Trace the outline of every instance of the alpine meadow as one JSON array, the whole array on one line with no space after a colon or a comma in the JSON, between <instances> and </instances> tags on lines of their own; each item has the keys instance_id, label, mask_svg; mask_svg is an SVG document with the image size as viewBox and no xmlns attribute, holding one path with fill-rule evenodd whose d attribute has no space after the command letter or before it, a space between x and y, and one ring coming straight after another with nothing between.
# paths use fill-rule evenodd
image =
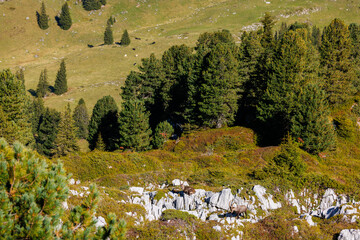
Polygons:
<instances>
[{"instance_id":1,"label":"alpine meadow","mask_svg":"<svg viewBox=\"0 0 360 240\"><path fill-rule=\"evenodd\" d=\"M0 0L0 239L263 239L360 239L360 2L351 0L127 0Z\"/></svg>"}]
</instances>

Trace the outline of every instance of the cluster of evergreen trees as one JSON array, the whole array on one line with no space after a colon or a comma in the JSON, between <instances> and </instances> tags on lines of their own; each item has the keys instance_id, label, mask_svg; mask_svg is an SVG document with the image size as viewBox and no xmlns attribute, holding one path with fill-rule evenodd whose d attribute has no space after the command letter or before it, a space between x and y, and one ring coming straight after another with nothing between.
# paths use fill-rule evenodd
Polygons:
<instances>
[{"instance_id":1,"label":"cluster of evergreen trees","mask_svg":"<svg viewBox=\"0 0 360 240\"><path fill-rule=\"evenodd\" d=\"M82 1L83 3L83 8L88 11L96 10L100 9L102 5L106 5L106 0L84 0Z\"/></svg>"},{"instance_id":2,"label":"cluster of evergreen trees","mask_svg":"<svg viewBox=\"0 0 360 240\"><path fill-rule=\"evenodd\" d=\"M62 60L59 71L57 73L55 84L53 90L55 94L60 95L68 91L67 82L66 67L65 62L66 61ZM36 96L41 98L45 97L49 94L50 90L50 86L48 82L47 69L45 69L41 72L40 76L36 91Z\"/></svg>"},{"instance_id":3,"label":"cluster of evergreen trees","mask_svg":"<svg viewBox=\"0 0 360 240\"><path fill-rule=\"evenodd\" d=\"M114 43L113 33L112 28L113 24L116 22L115 18L111 16L107 21L107 25L104 34L104 44L106 45L110 45ZM127 30L125 29L122 36L120 43L120 45L124 46L128 46L130 43L130 38Z\"/></svg>"},{"instance_id":4,"label":"cluster of evergreen trees","mask_svg":"<svg viewBox=\"0 0 360 240\"><path fill-rule=\"evenodd\" d=\"M69 9L68 4L66 1L62 6L60 16L57 16L56 19L59 26L61 28L64 30L69 30L72 25L72 21ZM49 28L49 16L47 15L45 5L43 1L42 3L40 12L36 12L37 22L39 26L42 30L45 30Z\"/></svg>"}]
</instances>

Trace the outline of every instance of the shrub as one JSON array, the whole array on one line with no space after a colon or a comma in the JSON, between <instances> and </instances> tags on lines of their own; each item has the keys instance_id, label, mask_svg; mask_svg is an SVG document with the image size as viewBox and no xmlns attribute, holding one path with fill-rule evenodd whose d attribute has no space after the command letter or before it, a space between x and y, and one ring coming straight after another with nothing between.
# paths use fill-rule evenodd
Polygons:
<instances>
[{"instance_id":1,"label":"shrub","mask_svg":"<svg viewBox=\"0 0 360 240\"><path fill-rule=\"evenodd\" d=\"M169 209L164 211L163 211L162 215L160 219L163 221L171 220L175 219L179 219L184 221L188 223L189 224L195 222L193 221L197 221L197 218L193 215L189 214L189 213L177 210Z\"/></svg>"}]
</instances>

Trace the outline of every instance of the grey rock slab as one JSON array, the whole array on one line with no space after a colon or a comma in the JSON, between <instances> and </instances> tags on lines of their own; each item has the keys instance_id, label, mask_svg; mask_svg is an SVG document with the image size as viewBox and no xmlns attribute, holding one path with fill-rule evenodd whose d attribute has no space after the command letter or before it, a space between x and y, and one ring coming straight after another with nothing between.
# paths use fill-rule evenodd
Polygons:
<instances>
[{"instance_id":1,"label":"grey rock slab","mask_svg":"<svg viewBox=\"0 0 360 240\"><path fill-rule=\"evenodd\" d=\"M341 231L339 236L338 239L339 240L360 240L360 230L358 229L345 229Z\"/></svg>"}]
</instances>

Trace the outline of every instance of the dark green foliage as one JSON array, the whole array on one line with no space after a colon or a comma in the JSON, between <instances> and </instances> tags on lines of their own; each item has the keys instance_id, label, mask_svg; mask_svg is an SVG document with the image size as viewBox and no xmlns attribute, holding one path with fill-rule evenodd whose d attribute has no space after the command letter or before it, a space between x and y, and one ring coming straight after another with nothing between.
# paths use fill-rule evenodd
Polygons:
<instances>
[{"instance_id":1,"label":"dark green foliage","mask_svg":"<svg viewBox=\"0 0 360 240\"><path fill-rule=\"evenodd\" d=\"M37 97L42 98L47 96L49 91L49 86L47 73L47 69L45 69L41 72L40 76L38 86L37 84L36 95Z\"/></svg>"},{"instance_id":2,"label":"dark green foliage","mask_svg":"<svg viewBox=\"0 0 360 240\"><path fill-rule=\"evenodd\" d=\"M321 32L319 28L315 26L312 27L311 36L311 40L312 44L318 48L321 46Z\"/></svg>"},{"instance_id":3,"label":"dark green foliage","mask_svg":"<svg viewBox=\"0 0 360 240\"><path fill-rule=\"evenodd\" d=\"M30 110L32 114L31 117L31 122L33 135L36 137L38 134L38 130L40 122L40 120L45 111L44 102L42 98L35 98L32 103L30 107Z\"/></svg>"},{"instance_id":4,"label":"dark green foliage","mask_svg":"<svg viewBox=\"0 0 360 240\"><path fill-rule=\"evenodd\" d=\"M355 81L353 83L358 93L360 90L360 25L359 25L355 23L351 23L349 26L350 36L352 43L352 47L351 58L356 75Z\"/></svg>"},{"instance_id":5,"label":"dark green foliage","mask_svg":"<svg viewBox=\"0 0 360 240\"><path fill-rule=\"evenodd\" d=\"M6 116L6 122L15 127L12 129L16 129L17 133L13 133L13 136L17 136L17 140L28 146L32 146L34 139L32 135L30 119L28 112L29 100L26 94L24 86L22 81L17 79L11 72L10 70L3 70L0 74L0 105L2 109ZM13 143L13 141L10 142Z\"/></svg>"},{"instance_id":6,"label":"dark green foliage","mask_svg":"<svg viewBox=\"0 0 360 240\"><path fill-rule=\"evenodd\" d=\"M113 25L116 21L116 18L112 16L111 15L107 21L108 26L109 25Z\"/></svg>"},{"instance_id":7,"label":"dark green foliage","mask_svg":"<svg viewBox=\"0 0 360 240\"><path fill-rule=\"evenodd\" d=\"M83 99L81 98L78 103L78 104L75 109L73 115L74 125L75 123L77 137L81 139L86 139L88 135L89 117L85 103Z\"/></svg>"},{"instance_id":8,"label":"dark green foliage","mask_svg":"<svg viewBox=\"0 0 360 240\"><path fill-rule=\"evenodd\" d=\"M124 30L120 43L122 46L128 46L130 43L130 38L127 30Z\"/></svg>"},{"instance_id":9,"label":"dark green foliage","mask_svg":"<svg viewBox=\"0 0 360 240\"><path fill-rule=\"evenodd\" d=\"M65 3L62 7L58 22L58 24L63 30L67 30L70 29L71 25L72 25L72 21L69 9L68 4L66 1Z\"/></svg>"},{"instance_id":10,"label":"dark green foliage","mask_svg":"<svg viewBox=\"0 0 360 240\"><path fill-rule=\"evenodd\" d=\"M51 109L47 108L41 116L39 120L38 127L36 131L35 139L36 141L36 148L39 153L50 157L53 156L53 150L55 147L54 141L58 132L58 126L61 120L60 113L53 109Z\"/></svg>"},{"instance_id":11,"label":"dark green foliage","mask_svg":"<svg viewBox=\"0 0 360 240\"><path fill-rule=\"evenodd\" d=\"M114 99L110 96L105 96L98 100L94 107L89 125L89 133L88 137L89 147L92 151L96 147L96 143L98 139L97 139L100 133L106 146L106 150L110 151L117 149L117 141L119 137L118 132L118 108L116 104Z\"/></svg>"},{"instance_id":12,"label":"dark green foliage","mask_svg":"<svg viewBox=\"0 0 360 240\"><path fill-rule=\"evenodd\" d=\"M112 29L110 24L107 24L106 31L105 29L104 36L104 44L109 45L113 44L113 34Z\"/></svg>"},{"instance_id":13,"label":"dark green foliage","mask_svg":"<svg viewBox=\"0 0 360 240\"><path fill-rule=\"evenodd\" d=\"M101 8L101 3L102 5L101 1L97 0L83 0L83 8L88 11L97 10ZM105 5L104 3L103 5Z\"/></svg>"},{"instance_id":14,"label":"dark green foliage","mask_svg":"<svg viewBox=\"0 0 360 240\"><path fill-rule=\"evenodd\" d=\"M315 59L313 59L314 54L314 50L307 38L306 29L299 29L285 33L278 45L273 57L272 61L267 63L268 74L264 76L267 88L262 95L258 96L257 113L257 118L261 121L264 131L272 141L280 141L287 133L291 127L290 119L292 115L300 93L302 88L316 77L317 73L317 67Z\"/></svg>"},{"instance_id":15,"label":"dark green foliage","mask_svg":"<svg viewBox=\"0 0 360 240\"><path fill-rule=\"evenodd\" d=\"M19 134L19 128L13 121L9 121L8 118L7 114L3 111L1 105L0 106L0 136L8 141L12 143L14 142L21 137Z\"/></svg>"},{"instance_id":16,"label":"dark green foliage","mask_svg":"<svg viewBox=\"0 0 360 240\"><path fill-rule=\"evenodd\" d=\"M355 124L350 118L344 115L340 115L342 116L337 116L334 120L335 128L336 126L336 131L337 135L343 138L351 140L354 138L357 126Z\"/></svg>"},{"instance_id":17,"label":"dark green foliage","mask_svg":"<svg viewBox=\"0 0 360 240\"><path fill-rule=\"evenodd\" d=\"M23 83L25 89L25 79L24 72L23 68L20 68L20 69L16 71L15 77Z\"/></svg>"},{"instance_id":18,"label":"dark green foliage","mask_svg":"<svg viewBox=\"0 0 360 240\"><path fill-rule=\"evenodd\" d=\"M119 145L124 148L129 149L133 149L137 151L145 150L149 148L150 144L150 140L151 130L149 124L149 114L147 113L143 103L138 100L130 100L123 103L123 107L119 117L119 134L120 136L119 141Z\"/></svg>"},{"instance_id":19,"label":"dark green foliage","mask_svg":"<svg viewBox=\"0 0 360 240\"><path fill-rule=\"evenodd\" d=\"M45 5L43 1L42 4L40 12L41 13L37 12L36 11L37 21L37 22L39 26L42 30L45 30L49 28L48 22L49 18L49 17L46 13Z\"/></svg>"},{"instance_id":20,"label":"dark green foliage","mask_svg":"<svg viewBox=\"0 0 360 240\"><path fill-rule=\"evenodd\" d=\"M221 43L230 47L231 47L235 46L235 42L230 32L229 31L224 29L224 30L211 33L206 32L200 35L197 41L196 47L195 48L199 56L203 57L213 48L218 44Z\"/></svg>"},{"instance_id":21,"label":"dark green foliage","mask_svg":"<svg viewBox=\"0 0 360 240\"><path fill-rule=\"evenodd\" d=\"M264 48L270 48L273 46L274 40L273 26L275 25L275 18L268 12L266 12L264 17L262 18L261 22L263 26L263 30L262 34L261 43Z\"/></svg>"},{"instance_id":22,"label":"dark green foliage","mask_svg":"<svg viewBox=\"0 0 360 240\"><path fill-rule=\"evenodd\" d=\"M59 124L58 129L59 129L55 139L54 144L55 147L52 152L55 156L63 156L68 154L79 150L79 146L77 145L76 130L75 123L71 115L71 113L70 104L68 104L63 115L61 116L61 120Z\"/></svg>"},{"instance_id":23,"label":"dark green foliage","mask_svg":"<svg viewBox=\"0 0 360 240\"><path fill-rule=\"evenodd\" d=\"M155 131L152 144L154 148L161 148L166 141L167 140L171 137L174 132L174 130L172 126L169 122L165 121L160 123L159 123L155 130Z\"/></svg>"},{"instance_id":24,"label":"dark green foliage","mask_svg":"<svg viewBox=\"0 0 360 240\"><path fill-rule=\"evenodd\" d=\"M342 20L338 19L334 19L323 31L322 42L320 49L321 57L322 76L324 79L324 88L328 97L328 100L331 105L340 104L348 100L354 93L353 81L355 80L355 74L351 60L352 44L349 34L350 34L348 28Z\"/></svg>"},{"instance_id":25,"label":"dark green foliage","mask_svg":"<svg viewBox=\"0 0 360 240\"><path fill-rule=\"evenodd\" d=\"M99 132L99 135L98 135L96 144L95 148L100 151L104 151L106 150L106 146L101 135L101 132Z\"/></svg>"},{"instance_id":26,"label":"dark green foliage","mask_svg":"<svg viewBox=\"0 0 360 240\"><path fill-rule=\"evenodd\" d=\"M335 146L335 137L332 123L329 119L330 111L329 111L325 93L320 88L320 87L314 84L310 84L305 87L297 99L296 105L290 121L291 123L291 128L290 132L292 136L302 142L301 147L308 152L316 154Z\"/></svg>"},{"instance_id":27,"label":"dark green foliage","mask_svg":"<svg viewBox=\"0 0 360 240\"><path fill-rule=\"evenodd\" d=\"M68 178L65 171L60 163L48 166L45 160L37 158L35 153L27 150L23 146L18 143L14 144L13 148L9 147L4 139L0 139L0 161L1 165L0 174L0 199L1 203L0 210L0 239L109 239L124 239L126 227L124 221L119 221L115 215L109 214L107 218L107 222L106 226L97 229L93 220L96 211L99 194L97 189L91 184L89 193L80 206L74 206L70 211L70 216L65 216L62 203L68 199L69 189L67 185ZM66 218L66 222L62 223Z\"/></svg>"},{"instance_id":28,"label":"dark green foliage","mask_svg":"<svg viewBox=\"0 0 360 240\"><path fill-rule=\"evenodd\" d=\"M100 2L102 5L106 5L106 0L100 0Z\"/></svg>"},{"instance_id":29,"label":"dark green foliage","mask_svg":"<svg viewBox=\"0 0 360 240\"><path fill-rule=\"evenodd\" d=\"M60 95L68 91L67 82L66 67L65 62L63 59L60 65L60 68L57 74L54 87L54 93L58 95Z\"/></svg>"},{"instance_id":30,"label":"dark green foliage","mask_svg":"<svg viewBox=\"0 0 360 240\"><path fill-rule=\"evenodd\" d=\"M223 44L218 44L209 53L204 60L201 77L202 76L199 92L200 93L198 105L199 105L199 118L202 124L204 125L218 128L233 122L238 107L237 103L238 99L238 93L240 84L237 71L237 62L232 53L230 48Z\"/></svg>"},{"instance_id":31,"label":"dark green foliage","mask_svg":"<svg viewBox=\"0 0 360 240\"><path fill-rule=\"evenodd\" d=\"M273 158L271 162L264 168L264 171L277 177L284 179L292 180L295 177L302 177L304 174L307 167L301 158L299 152L298 143L294 142L291 138L288 138L285 143L281 144L281 150L280 154Z\"/></svg>"}]
</instances>

